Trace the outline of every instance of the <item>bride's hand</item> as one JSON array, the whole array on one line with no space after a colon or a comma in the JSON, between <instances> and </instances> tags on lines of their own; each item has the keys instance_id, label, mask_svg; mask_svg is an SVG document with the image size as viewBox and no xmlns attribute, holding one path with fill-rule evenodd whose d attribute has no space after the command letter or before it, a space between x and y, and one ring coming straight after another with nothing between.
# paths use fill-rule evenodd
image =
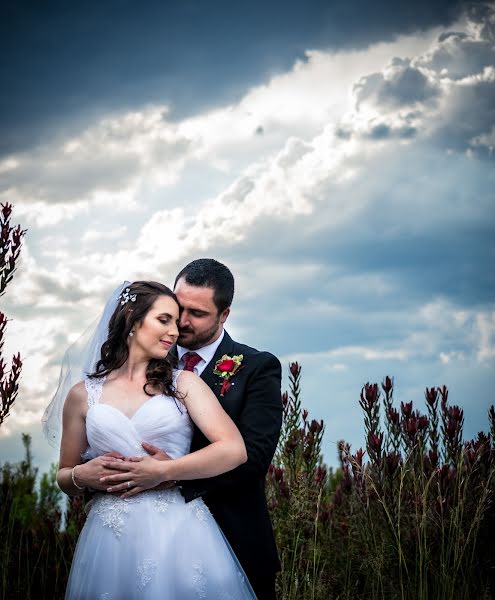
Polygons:
<instances>
[{"instance_id":1,"label":"bride's hand","mask_svg":"<svg viewBox=\"0 0 495 600\"><path fill-rule=\"evenodd\" d=\"M106 489L106 486L101 484L101 478L114 473L111 469L104 466L104 463L110 458L114 459L118 463L126 457L116 452L109 452L104 455L97 457L79 465L78 464L74 475L79 485L83 485L94 490L102 491Z\"/></svg>"},{"instance_id":2,"label":"bride's hand","mask_svg":"<svg viewBox=\"0 0 495 600\"><path fill-rule=\"evenodd\" d=\"M164 461L157 460L150 457L134 457L131 459L123 461L111 459L104 461L104 467L118 471L118 473L100 478L100 482L104 484L111 484L106 489L107 492L123 492L121 498L127 498L133 496L142 491L153 488L158 485L167 480L165 465Z\"/></svg>"}]
</instances>

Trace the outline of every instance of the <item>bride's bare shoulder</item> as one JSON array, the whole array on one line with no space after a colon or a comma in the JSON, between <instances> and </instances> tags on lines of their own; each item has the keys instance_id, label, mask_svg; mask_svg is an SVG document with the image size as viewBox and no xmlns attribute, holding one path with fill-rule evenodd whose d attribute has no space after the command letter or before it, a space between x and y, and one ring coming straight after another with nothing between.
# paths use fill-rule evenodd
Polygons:
<instances>
[{"instance_id":1,"label":"bride's bare shoulder","mask_svg":"<svg viewBox=\"0 0 495 600\"><path fill-rule=\"evenodd\" d=\"M87 392L86 387L84 381L80 381L74 385L69 391L66 398L65 405L68 407L74 408L83 406L87 404Z\"/></svg>"},{"instance_id":2,"label":"bride's bare shoulder","mask_svg":"<svg viewBox=\"0 0 495 600\"><path fill-rule=\"evenodd\" d=\"M190 371L181 370L177 375L176 384L177 388L179 392L185 392L189 387L194 382L200 378L197 375Z\"/></svg>"},{"instance_id":3,"label":"bride's bare shoulder","mask_svg":"<svg viewBox=\"0 0 495 600\"><path fill-rule=\"evenodd\" d=\"M181 394L183 403L187 406L189 401L194 400L194 398L204 398L209 395L214 397L213 393L205 382L197 375L189 371L181 371L177 379L176 384L177 391Z\"/></svg>"}]
</instances>

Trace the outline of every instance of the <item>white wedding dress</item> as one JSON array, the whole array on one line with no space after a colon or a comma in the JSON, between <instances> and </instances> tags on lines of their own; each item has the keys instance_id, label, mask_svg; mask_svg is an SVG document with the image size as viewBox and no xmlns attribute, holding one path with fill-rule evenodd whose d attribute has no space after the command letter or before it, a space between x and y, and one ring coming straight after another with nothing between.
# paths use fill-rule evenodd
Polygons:
<instances>
[{"instance_id":1,"label":"white wedding dress","mask_svg":"<svg viewBox=\"0 0 495 600\"><path fill-rule=\"evenodd\" d=\"M124 600L131 599L190 600L196 599L219 600L252 600L256 597L236 558L201 497L186 504L178 488L164 491L149 490L127 500L103 493L95 494L89 514L77 544L65 597L71 600ZM104 381L87 379L88 407L86 422L88 445L84 458L89 459L113 450L128 456L146 455L140 441L146 441L159 447L174 458L187 454L190 448L193 426L184 406L173 398L165 395L152 396L130 419L115 407L99 402Z\"/></svg>"}]
</instances>

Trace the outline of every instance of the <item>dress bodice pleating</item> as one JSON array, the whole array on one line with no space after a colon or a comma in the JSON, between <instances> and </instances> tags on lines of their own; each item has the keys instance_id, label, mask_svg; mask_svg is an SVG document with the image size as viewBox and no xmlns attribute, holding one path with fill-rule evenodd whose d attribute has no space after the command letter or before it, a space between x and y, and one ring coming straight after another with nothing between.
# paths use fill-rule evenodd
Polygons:
<instances>
[{"instance_id":1,"label":"dress bodice pleating","mask_svg":"<svg viewBox=\"0 0 495 600\"><path fill-rule=\"evenodd\" d=\"M127 457L147 455L140 443L148 442L162 449L173 459L189 453L193 430L193 426L185 406L177 399L161 394L150 397L130 418L113 405L100 402L104 380L103 379L85 379L88 396L88 409L86 417L86 430L88 446L84 455L85 460L113 451L119 452ZM179 372L175 371L174 382Z\"/></svg>"}]
</instances>

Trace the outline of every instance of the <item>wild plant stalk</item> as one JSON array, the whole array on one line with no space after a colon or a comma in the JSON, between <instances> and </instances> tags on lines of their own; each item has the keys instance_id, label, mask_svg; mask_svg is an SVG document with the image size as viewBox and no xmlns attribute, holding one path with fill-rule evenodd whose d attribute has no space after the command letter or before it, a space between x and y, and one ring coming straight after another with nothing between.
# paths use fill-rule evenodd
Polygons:
<instances>
[{"instance_id":1,"label":"wild plant stalk","mask_svg":"<svg viewBox=\"0 0 495 600\"><path fill-rule=\"evenodd\" d=\"M283 564L279 580L282 599L297 598L354 599L453 600L483 597L490 591L490 575L495 566L495 556L480 545L486 537L488 546L494 534L485 533L495 520L494 508L495 492L495 408L489 410L490 436L480 434L477 440L462 443L463 410L456 406L448 406L448 388L426 388L426 415L415 409L412 402L401 402L399 410L394 407L392 378L386 377L381 386L366 383L361 392L360 402L364 415L366 452L359 448L354 454L345 442L339 443L340 470L332 475L321 461L319 444L307 439L311 424L307 412L300 409L300 365L292 364L290 371L297 384L292 381L291 394L284 394L284 434L268 479L270 504ZM319 494L313 493L315 484L309 473L319 474ZM305 512L313 516L315 527L311 528Z\"/></svg>"},{"instance_id":2,"label":"wild plant stalk","mask_svg":"<svg viewBox=\"0 0 495 600\"><path fill-rule=\"evenodd\" d=\"M370 414L376 414L376 388L367 384L361 396L361 404L364 410L370 461L365 468L370 485L390 526L396 520L391 517L395 506L398 518L396 528L378 528L383 532L392 531L399 567L398 581L401 598L465 598L479 589L479 581L472 561L467 551L473 554L481 520L489 508L488 497L493 498L491 484L494 468L493 457L487 469L489 476L480 479L473 462L466 462L470 441L466 446L462 445L463 412L459 407L447 405L448 392L444 386L440 390L442 416L441 439L436 434L438 423L433 415L436 408L436 394L428 389L426 395L430 408L431 430L427 417L414 410L412 403L402 403L400 424L403 456L397 462L392 452L384 456L381 452L382 442L388 449L395 448L389 437L396 437L396 430L389 426L383 440L379 432L379 422L370 418ZM387 480L385 471L388 461L400 474L400 487L393 486L387 491L383 489L383 482ZM442 532L443 559L438 562L436 549L438 545L436 531ZM433 495L436 478L440 478L440 496ZM437 466L440 444L445 461L442 466ZM390 413L390 389L383 408ZM373 528L379 523L380 515L374 512ZM353 484L356 489L362 485L358 480ZM483 435L483 445L489 442Z\"/></svg>"},{"instance_id":3,"label":"wild plant stalk","mask_svg":"<svg viewBox=\"0 0 495 600\"><path fill-rule=\"evenodd\" d=\"M0 204L0 297L4 294L7 286L12 279L17 265L22 245L22 239L27 231L21 229L20 225L12 226L10 220L12 209L12 204ZM22 367L22 363L19 353L15 354L12 359L12 367L8 369L7 364L3 358L2 353L7 322L7 316L0 310L0 426L7 416L18 394L19 381Z\"/></svg>"},{"instance_id":4,"label":"wild plant stalk","mask_svg":"<svg viewBox=\"0 0 495 600\"><path fill-rule=\"evenodd\" d=\"M12 365L10 370L7 369L7 365L3 358L2 353L4 343L4 339L7 323L7 319L3 312L0 311L0 426L9 414L11 408L18 395L20 376L21 375L22 363L19 352L12 357Z\"/></svg>"},{"instance_id":5,"label":"wild plant stalk","mask_svg":"<svg viewBox=\"0 0 495 600\"><path fill-rule=\"evenodd\" d=\"M267 495L275 526L278 545L282 560L282 571L278 580L280 594L283 599L319 598L324 587L321 582L323 569L326 563L322 555L320 538L322 530L321 520L326 518L325 490L328 474L326 467L321 464L321 444L324 428L323 422L308 419L308 410L301 410L300 389L301 367L296 363L291 363L289 370L289 392L282 395L284 414L281 435L276 454L267 479Z\"/></svg>"},{"instance_id":6,"label":"wild plant stalk","mask_svg":"<svg viewBox=\"0 0 495 600\"><path fill-rule=\"evenodd\" d=\"M21 229L20 225L11 226L10 219L13 208L10 203L0 204L0 296L2 296L8 284L12 280L19 257L22 244L22 239L27 231Z\"/></svg>"}]
</instances>

